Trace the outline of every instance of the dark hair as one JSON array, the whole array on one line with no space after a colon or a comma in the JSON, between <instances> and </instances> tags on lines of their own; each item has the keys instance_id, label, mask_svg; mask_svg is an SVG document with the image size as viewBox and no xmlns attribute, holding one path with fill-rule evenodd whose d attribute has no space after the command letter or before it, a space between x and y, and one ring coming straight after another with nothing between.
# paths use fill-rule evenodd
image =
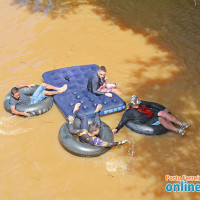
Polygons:
<instances>
[{"instance_id":1,"label":"dark hair","mask_svg":"<svg viewBox=\"0 0 200 200\"><path fill-rule=\"evenodd\" d=\"M102 71L106 72L106 67L105 66L101 66L100 69Z\"/></svg>"},{"instance_id":2,"label":"dark hair","mask_svg":"<svg viewBox=\"0 0 200 200\"><path fill-rule=\"evenodd\" d=\"M19 89L17 87L13 87L11 90L11 94L13 95L18 92L19 92Z\"/></svg>"},{"instance_id":3,"label":"dark hair","mask_svg":"<svg viewBox=\"0 0 200 200\"><path fill-rule=\"evenodd\" d=\"M98 130L100 128L99 124L94 122L95 123L91 123L88 128L88 132L90 133L94 133L93 132Z\"/></svg>"}]
</instances>

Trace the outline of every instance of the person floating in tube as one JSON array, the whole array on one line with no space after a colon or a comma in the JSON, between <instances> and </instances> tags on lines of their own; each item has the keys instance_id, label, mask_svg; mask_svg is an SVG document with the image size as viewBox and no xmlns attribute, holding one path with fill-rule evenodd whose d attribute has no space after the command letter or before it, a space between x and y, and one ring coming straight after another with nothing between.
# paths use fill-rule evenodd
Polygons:
<instances>
[{"instance_id":1,"label":"person floating in tube","mask_svg":"<svg viewBox=\"0 0 200 200\"><path fill-rule=\"evenodd\" d=\"M98 71L91 75L89 79L88 80L87 88L90 92L95 94L96 95L105 95L109 97L112 97L112 92L118 95L121 95L121 92L115 88L117 87L115 83L107 83L106 71L106 67L105 66L101 66Z\"/></svg>"},{"instance_id":2,"label":"person floating in tube","mask_svg":"<svg viewBox=\"0 0 200 200\"><path fill-rule=\"evenodd\" d=\"M100 104L98 104L94 113L93 123L91 123L88 127L88 117L83 114L80 113L79 110L81 103L77 103L74 108L74 109L73 113L74 117L70 115L68 116L69 124L69 130L71 134L76 135L78 136L81 142L90 144L96 146L109 147L120 146L126 143L129 140L125 140L118 142L108 142L104 141L97 137L96 137L100 131L101 123L100 117L99 116L99 112L102 107L102 105ZM81 129L74 129L73 124L75 116L81 120Z\"/></svg>"},{"instance_id":3,"label":"person floating in tube","mask_svg":"<svg viewBox=\"0 0 200 200\"><path fill-rule=\"evenodd\" d=\"M34 84L19 85L17 86L12 88L11 91L11 95L10 102L9 102L12 114L16 115L20 115L28 117L30 116L30 114L26 112L20 112L16 110L16 105L29 105L38 103L42 101L46 96L51 95L59 94L64 92L67 90L67 86L66 84L59 88L51 85L50 84L42 83L36 90L31 97L28 96L24 94L20 94L19 88L28 87L33 87L36 85ZM55 91L48 91L45 89L53 90Z\"/></svg>"},{"instance_id":4,"label":"person floating in tube","mask_svg":"<svg viewBox=\"0 0 200 200\"><path fill-rule=\"evenodd\" d=\"M184 122L179 121L178 119L171 114L170 114L168 109L161 105L160 104L146 101L140 101L138 97L136 95L132 95L130 99L129 108L125 111L121 120L116 128L111 131L115 133L119 131L129 120L134 120L135 123L141 123L151 125L158 125L162 124L166 129L176 132L181 135L184 135L186 130L190 125ZM174 126L173 124L179 125L180 127L179 129Z\"/></svg>"}]
</instances>

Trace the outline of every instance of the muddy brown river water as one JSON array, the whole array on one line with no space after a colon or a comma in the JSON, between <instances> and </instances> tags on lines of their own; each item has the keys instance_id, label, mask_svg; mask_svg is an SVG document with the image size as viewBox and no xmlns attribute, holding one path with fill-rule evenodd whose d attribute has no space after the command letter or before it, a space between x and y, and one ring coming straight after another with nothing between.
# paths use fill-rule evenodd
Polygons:
<instances>
[{"instance_id":1,"label":"muddy brown river water","mask_svg":"<svg viewBox=\"0 0 200 200\"><path fill-rule=\"evenodd\" d=\"M140 199L144 200L187 199L192 200L199 199L199 192L166 192L165 187L167 183L164 175L179 176L185 175L196 176L200 174L200 161L199 157L200 131L199 125L200 111L200 77L199 57L200 41L199 33L200 23L200 1L158 1L106 1L102 0L90 1L46 1L0 0L0 80L1 89L0 98L1 102L0 111L0 200L36 200L40 199L51 200L84 200L88 199L99 200L105 199L114 200L122 199L127 200ZM33 118L25 118L11 115L5 111L3 104L5 96L14 85L26 83L33 83L40 84L42 80L42 75L45 71L83 64L97 64L106 66L109 80L118 83L118 88L123 92L122 97L127 103L132 94L136 94L143 100L154 101L164 105L178 118L191 124L184 137L171 132L161 136L149 137L134 133L124 127L115 137L115 141L126 139L132 139L129 143L119 148L113 148L104 155L94 158L82 158L74 156L64 150L58 139L58 131L66 120L56 105L47 113ZM122 117L123 112L103 116L102 119L113 129Z\"/></svg>"}]
</instances>

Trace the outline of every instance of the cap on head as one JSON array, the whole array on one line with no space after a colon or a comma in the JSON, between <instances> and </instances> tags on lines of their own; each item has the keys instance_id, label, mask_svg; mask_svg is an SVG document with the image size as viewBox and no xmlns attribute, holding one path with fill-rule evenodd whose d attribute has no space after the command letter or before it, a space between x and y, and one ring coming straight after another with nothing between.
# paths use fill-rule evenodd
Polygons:
<instances>
[{"instance_id":1,"label":"cap on head","mask_svg":"<svg viewBox=\"0 0 200 200\"><path fill-rule=\"evenodd\" d=\"M130 105L134 105L132 106L139 105L141 102L137 96L136 95L132 95L130 98L129 106Z\"/></svg>"}]
</instances>

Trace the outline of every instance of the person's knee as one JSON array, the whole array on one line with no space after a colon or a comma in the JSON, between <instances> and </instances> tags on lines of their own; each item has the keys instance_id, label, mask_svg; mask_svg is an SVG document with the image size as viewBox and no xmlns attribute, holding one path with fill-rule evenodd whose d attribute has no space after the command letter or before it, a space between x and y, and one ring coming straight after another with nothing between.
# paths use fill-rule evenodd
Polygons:
<instances>
[{"instance_id":1,"label":"person's knee","mask_svg":"<svg viewBox=\"0 0 200 200\"><path fill-rule=\"evenodd\" d=\"M40 84L43 85L46 89L46 85L48 84L45 83Z\"/></svg>"},{"instance_id":2,"label":"person's knee","mask_svg":"<svg viewBox=\"0 0 200 200\"><path fill-rule=\"evenodd\" d=\"M48 91L44 90L43 93L45 96L48 95Z\"/></svg>"},{"instance_id":3,"label":"person's knee","mask_svg":"<svg viewBox=\"0 0 200 200\"><path fill-rule=\"evenodd\" d=\"M160 111L159 113L158 111L158 116L165 118L165 117L168 113L165 111Z\"/></svg>"},{"instance_id":4,"label":"person's knee","mask_svg":"<svg viewBox=\"0 0 200 200\"><path fill-rule=\"evenodd\" d=\"M168 123L166 124L170 123L170 121L162 117L158 117L159 122L162 124L162 125Z\"/></svg>"},{"instance_id":5,"label":"person's knee","mask_svg":"<svg viewBox=\"0 0 200 200\"><path fill-rule=\"evenodd\" d=\"M163 118L162 117L158 117L158 119L160 123L163 122Z\"/></svg>"}]
</instances>

